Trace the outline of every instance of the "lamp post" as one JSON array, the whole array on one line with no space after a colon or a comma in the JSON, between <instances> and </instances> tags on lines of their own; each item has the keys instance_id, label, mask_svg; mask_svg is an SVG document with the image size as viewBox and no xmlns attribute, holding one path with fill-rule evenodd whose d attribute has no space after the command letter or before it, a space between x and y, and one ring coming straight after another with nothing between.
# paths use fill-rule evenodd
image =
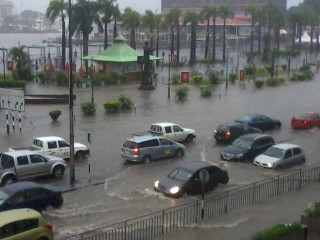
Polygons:
<instances>
[{"instance_id":1,"label":"lamp post","mask_svg":"<svg viewBox=\"0 0 320 240\"><path fill-rule=\"evenodd\" d=\"M172 56L170 53L169 58L169 63L168 78L168 99L170 99L170 74L171 66L170 68L171 62L171 56Z\"/></svg>"},{"instance_id":2,"label":"lamp post","mask_svg":"<svg viewBox=\"0 0 320 240\"><path fill-rule=\"evenodd\" d=\"M226 64L226 83L225 88L228 89L228 63L229 57L228 59L229 54L229 50L227 49Z\"/></svg>"},{"instance_id":3,"label":"lamp post","mask_svg":"<svg viewBox=\"0 0 320 240\"><path fill-rule=\"evenodd\" d=\"M4 48L0 48L1 51L2 49L3 56L2 60L3 64L3 71L4 85L5 87L6 81L6 76L5 67L6 69L5 60L5 52L8 50Z\"/></svg>"},{"instance_id":4,"label":"lamp post","mask_svg":"<svg viewBox=\"0 0 320 240\"><path fill-rule=\"evenodd\" d=\"M91 94L92 92L91 97L91 103L94 104L94 85L92 76L93 72L93 58L92 55L90 59L91 61L91 68L88 75L91 81Z\"/></svg>"}]
</instances>

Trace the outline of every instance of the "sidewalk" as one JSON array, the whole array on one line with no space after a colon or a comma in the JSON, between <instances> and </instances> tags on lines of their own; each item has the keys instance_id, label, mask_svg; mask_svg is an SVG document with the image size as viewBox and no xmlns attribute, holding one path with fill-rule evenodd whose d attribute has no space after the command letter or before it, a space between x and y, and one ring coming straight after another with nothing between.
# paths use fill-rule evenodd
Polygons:
<instances>
[{"instance_id":1,"label":"sidewalk","mask_svg":"<svg viewBox=\"0 0 320 240\"><path fill-rule=\"evenodd\" d=\"M300 222L300 216L309 205L316 201L320 201L320 189L319 184L311 184L296 192L292 192L279 197L264 201L251 206L242 207L231 212L200 224L195 224L187 227L175 232L169 233L154 239L159 240L239 240L249 240L258 232L279 223L281 224L296 222Z\"/></svg>"}]
</instances>

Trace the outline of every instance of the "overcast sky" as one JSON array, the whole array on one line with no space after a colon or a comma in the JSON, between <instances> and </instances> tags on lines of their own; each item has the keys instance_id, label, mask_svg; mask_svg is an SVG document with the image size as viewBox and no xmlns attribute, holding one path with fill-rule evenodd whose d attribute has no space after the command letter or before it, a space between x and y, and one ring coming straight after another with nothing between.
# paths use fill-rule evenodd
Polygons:
<instances>
[{"instance_id":1,"label":"overcast sky","mask_svg":"<svg viewBox=\"0 0 320 240\"><path fill-rule=\"evenodd\" d=\"M116 0L119 4L121 10L125 9L127 7L131 7L137 11L141 12L141 13L148 9L152 10L157 13L161 12L161 0ZM50 0L12 0L13 3L15 7L14 8L14 13L19 14L20 14L21 10L32 10L39 11L44 13L49 4ZM287 0L287 4L288 8L294 5L298 5L301 2L303 2L303 0ZM71 0L75 2L77 0ZM64 1L68 2L68 0Z\"/></svg>"}]
</instances>

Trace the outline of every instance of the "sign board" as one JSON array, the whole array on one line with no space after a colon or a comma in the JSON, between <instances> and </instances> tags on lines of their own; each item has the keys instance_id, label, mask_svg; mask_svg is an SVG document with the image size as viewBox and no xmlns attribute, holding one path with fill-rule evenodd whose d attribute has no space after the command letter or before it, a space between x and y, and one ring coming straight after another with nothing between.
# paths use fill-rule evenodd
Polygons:
<instances>
[{"instance_id":1,"label":"sign board","mask_svg":"<svg viewBox=\"0 0 320 240\"><path fill-rule=\"evenodd\" d=\"M189 83L190 73L188 72L181 72L181 83Z\"/></svg>"},{"instance_id":2,"label":"sign board","mask_svg":"<svg viewBox=\"0 0 320 240\"><path fill-rule=\"evenodd\" d=\"M7 61L7 69L9 70L13 70L13 61Z\"/></svg>"},{"instance_id":3,"label":"sign board","mask_svg":"<svg viewBox=\"0 0 320 240\"><path fill-rule=\"evenodd\" d=\"M209 174L207 170L204 169L200 171L199 174L199 179L200 179L202 183L208 183L209 181Z\"/></svg>"},{"instance_id":4,"label":"sign board","mask_svg":"<svg viewBox=\"0 0 320 240\"><path fill-rule=\"evenodd\" d=\"M0 88L0 107L6 109L16 111L20 111L24 112L25 110L25 100L24 91L22 90L16 90L10 89Z\"/></svg>"},{"instance_id":5,"label":"sign board","mask_svg":"<svg viewBox=\"0 0 320 240\"><path fill-rule=\"evenodd\" d=\"M240 75L239 73L240 77L240 81L243 81L245 76L245 74L244 70L240 70Z\"/></svg>"}]
</instances>

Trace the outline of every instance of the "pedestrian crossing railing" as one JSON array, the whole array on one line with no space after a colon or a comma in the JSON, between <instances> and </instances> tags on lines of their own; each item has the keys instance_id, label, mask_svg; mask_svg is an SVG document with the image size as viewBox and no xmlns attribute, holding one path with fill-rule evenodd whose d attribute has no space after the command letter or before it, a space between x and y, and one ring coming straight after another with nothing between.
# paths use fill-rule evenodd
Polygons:
<instances>
[{"instance_id":1,"label":"pedestrian crossing railing","mask_svg":"<svg viewBox=\"0 0 320 240\"><path fill-rule=\"evenodd\" d=\"M135 218L73 236L69 236L61 239L70 240L149 240L192 224L198 223L202 221L209 220L241 207L250 205L291 192L297 191L307 185L313 183L320 182L320 165L312 165L295 171L267 179L244 186L226 191L219 194L208 196L203 200L198 200Z\"/></svg>"}]
</instances>

